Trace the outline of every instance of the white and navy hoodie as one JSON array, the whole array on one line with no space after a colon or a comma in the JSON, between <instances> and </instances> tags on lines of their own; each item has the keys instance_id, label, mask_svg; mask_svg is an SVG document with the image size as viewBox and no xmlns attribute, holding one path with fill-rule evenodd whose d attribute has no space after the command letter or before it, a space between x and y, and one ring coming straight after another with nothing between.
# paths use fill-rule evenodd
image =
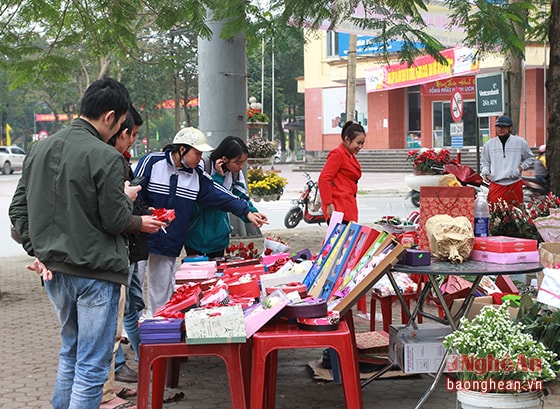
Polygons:
<instances>
[{"instance_id":1,"label":"white and navy hoodie","mask_svg":"<svg viewBox=\"0 0 560 409\"><path fill-rule=\"evenodd\" d=\"M194 169L186 167L177 168L172 160L171 149L163 152L150 153L141 158L134 172L134 176L142 176L146 178L142 183L142 189L139 193L141 200L149 206L156 208L175 209L175 218L166 229L167 234L161 230L156 233L148 235L148 252L171 257L178 257L184 244L189 226L191 222L191 216L195 202L202 206L230 212L240 217L245 216L251 211L246 201L238 198L216 182L200 167Z\"/></svg>"}]
</instances>

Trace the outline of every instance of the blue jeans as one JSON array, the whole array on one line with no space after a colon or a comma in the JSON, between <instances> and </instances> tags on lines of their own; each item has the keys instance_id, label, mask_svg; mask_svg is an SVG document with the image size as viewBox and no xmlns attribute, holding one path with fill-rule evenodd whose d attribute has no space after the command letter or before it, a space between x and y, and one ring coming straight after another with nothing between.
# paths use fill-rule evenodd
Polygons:
<instances>
[{"instance_id":1,"label":"blue jeans","mask_svg":"<svg viewBox=\"0 0 560 409\"><path fill-rule=\"evenodd\" d=\"M61 324L61 334L62 344L59 356L59 363L52 403L54 409L99 409L104 383L107 379L111 361L114 341L116 333L120 284L100 280L88 279L53 271L53 280L45 282L45 288Z\"/></svg>"},{"instance_id":2,"label":"blue jeans","mask_svg":"<svg viewBox=\"0 0 560 409\"><path fill-rule=\"evenodd\" d=\"M130 265L129 280L129 285L126 291L126 295L125 314L123 320L123 326L130 341L132 347L136 354L135 360L138 361L140 338L140 333L138 324L140 313L145 307L142 288L138 274L138 263L134 263Z\"/></svg>"}]
</instances>

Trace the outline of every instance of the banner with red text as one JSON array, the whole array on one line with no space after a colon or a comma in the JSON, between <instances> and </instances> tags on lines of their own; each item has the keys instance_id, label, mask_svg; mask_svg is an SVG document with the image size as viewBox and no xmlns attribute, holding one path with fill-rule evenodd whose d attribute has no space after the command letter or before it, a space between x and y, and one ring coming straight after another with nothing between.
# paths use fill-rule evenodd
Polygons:
<instances>
[{"instance_id":1,"label":"banner with red text","mask_svg":"<svg viewBox=\"0 0 560 409\"><path fill-rule=\"evenodd\" d=\"M378 68L364 69L367 93L399 88L413 86L448 78L460 75L473 74L477 73L479 69L479 64L475 57L474 50L464 47L443 50L441 53L447 61L447 65L438 63L432 56L422 56L415 59L412 65L405 63L398 63Z\"/></svg>"}]
</instances>

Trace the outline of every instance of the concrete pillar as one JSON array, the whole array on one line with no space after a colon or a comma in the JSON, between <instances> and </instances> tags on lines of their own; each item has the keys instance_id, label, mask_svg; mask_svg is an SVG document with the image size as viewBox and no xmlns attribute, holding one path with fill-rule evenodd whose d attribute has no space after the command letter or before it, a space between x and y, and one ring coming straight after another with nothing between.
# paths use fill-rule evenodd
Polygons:
<instances>
[{"instance_id":1,"label":"concrete pillar","mask_svg":"<svg viewBox=\"0 0 560 409\"><path fill-rule=\"evenodd\" d=\"M246 116L247 100L247 86L246 43L244 35L240 33L227 40L219 36L226 22L213 20L210 13L206 23L212 32L212 37L208 40L199 37L198 44L199 90L199 128L207 134L208 143L216 148L226 136L236 136L246 140L247 134ZM233 227L232 236L248 237L261 235L260 230L249 223L245 223L235 216L231 215L230 220Z\"/></svg>"},{"instance_id":2,"label":"concrete pillar","mask_svg":"<svg viewBox=\"0 0 560 409\"><path fill-rule=\"evenodd\" d=\"M221 21L215 21L210 18L207 23L213 34L210 40L199 38L198 43L199 89L199 126L208 136L209 145L217 146L221 140L230 135L240 137L246 140L247 131L246 124L247 91L246 44L244 35L240 33L228 40L222 39L220 34L225 23Z\"/></svg>"}]
</instances>

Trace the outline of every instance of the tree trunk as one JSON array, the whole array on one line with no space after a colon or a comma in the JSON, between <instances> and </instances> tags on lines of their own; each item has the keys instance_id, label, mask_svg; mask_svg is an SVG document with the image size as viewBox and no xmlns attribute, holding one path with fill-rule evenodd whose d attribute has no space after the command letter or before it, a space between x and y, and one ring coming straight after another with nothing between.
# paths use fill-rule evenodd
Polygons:
<instances>
[{"instance_id":1,"label":"tree trunk","mask_svg":"<svg viewBox=\"0 0 560 409\"><path fill-rule=\"evenodd\" d=\"M357 36L351 33L349 41L347 69L346 99L346 121L355 121L355 111L356 71L356 46Z\"/></svg>"},{"instance_id":2,"label":"tree trunk","mask_svg":"<svg viewBox=\"0 0 560 409\"><path fill-rule=\"evenodd\" d=\"M560 0L552 0L550 13L549 42L550 49L549 68L546 82L546 86L548 99L547 103L549 115L548 124L547 159L548 169L550 173L551 189L554 194L560 195L560 91Z\"/></svg>"},{"instance_id":3,"label":"tree trunk","mask_svg":"<svg viewBox=\"0 0 560 409\"><path fill-rule=\"evenodd\" d=\"M513 123L513 133L526 137L525 132L526 127L520 123L521 101L523 86L523 75L522 60L521 56L514 55L510 52L507 52L505 60L505 68L509 75L509 81L508 85L509 95L509 109L506 109L506 113L509 113ZM521 41L525 44L525 30L518 24L514 24L516 34ZM518 3L522 0L512 0L511 3ZM527 119L524 116L525 123Z\"/></svg>"}]
</instances>

